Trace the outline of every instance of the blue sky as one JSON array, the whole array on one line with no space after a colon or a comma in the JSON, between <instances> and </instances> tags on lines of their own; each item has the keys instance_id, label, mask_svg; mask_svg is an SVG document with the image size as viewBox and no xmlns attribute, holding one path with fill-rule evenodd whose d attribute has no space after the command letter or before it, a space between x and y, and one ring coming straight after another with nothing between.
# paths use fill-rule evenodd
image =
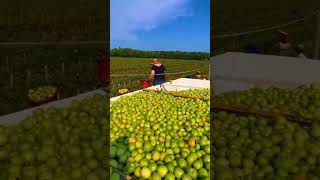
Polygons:
<instances>
[{"instance_id":1,"label":"blue sky","mask_svg":"<svg viewBox=\"0 0 320 180\"><path fill-rule=\"evenodd\" d=\"M210 0L111 0L110 39L111 37L111 48L119 47L126 48L131 48L145 50L167 50L190 51L210 52Z\"/></svg>"}]
</instances>

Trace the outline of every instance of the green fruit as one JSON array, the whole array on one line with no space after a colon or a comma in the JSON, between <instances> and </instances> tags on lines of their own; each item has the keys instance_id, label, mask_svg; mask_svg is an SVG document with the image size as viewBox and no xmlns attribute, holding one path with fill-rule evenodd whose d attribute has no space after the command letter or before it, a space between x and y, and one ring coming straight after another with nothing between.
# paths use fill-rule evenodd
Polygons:
<instances>
[{"instance_id":1,"label":"green fruit","mask_svg":"<svg viewBox=\"0 0 320 180\"><path fill-rule=\"evenodd\" d=\"M178 166L183 169L183 168L187 167L188 164L186 160L181 158L179 158L177 162L178 162Z\"/></svg>"},{"instance_id":2,"label":"green fruit","mask_svg":"<svg viewBox=\"0 0 320 180\"><path fill-rule=\"evenodd\" d=\"M194 179L196 179L198 177L198 173L196 169L192 168L190 168L187 170L187 174L189 175Z\"/></svg>"},{"instance_id":3,"label":"green fruit","mask_svg":"<svg viewBox=\"0 0 320 180\"><path fill-rule=\"evenodd\" d=\"M313 137L319 138L320 136L320 126L318 124L314 124L311 129L311 132L310 132Z\"/></svg>"},{"instance_id":4,"label":"green fruit","mask_svg":"<svg viewBox=\"0 0 320 180\"><path fill-rule=\"evenodd\" d=\"M168 168L166 166L162 165L160 165L157 170L158 174L162 177L165 177L168 172Z\"/></svg>"},{"instance_id":5,"label":"green fruit","mask_svg":"<svg viewBox=\"0 0 320 180\"><path fill-rule=\"evenodd\" d=\"M156 172L155 171L152 175L152 176L151 180L161 180L161 176Z\"/></svg>"},{"instance_id":6,"label":"green fruit","mask_svg":"<svg viewBox=\"0 0 320 180\"><path fill-rule=\"evenodd\" d=\"M197 159L197 154L195 153L190 153L187 157L187 161L189 165L192 165L194 161L198 160Z\"/></svg>"},{"instance_id":7,"label":"green fruit","mask_svg":"<svg viewBox=\"0 0 320 180\"><path fill-rule=\"evenodd\" d=\"M151 152L152 151L152 147L151 143L147 142L143 145L145 146L143 147L145 152Z\"/></svg>"},{"instance_id":8,"label":"green fruit","mask_svg":"<svg viewBox=\"0 0 320 180\"><path fill-rule=\"evenodd\" d=\"M115 158L117 154L117 148L113 146L110 148L110 156L111 158Z\"/></svg>"},{"instance_id":9,"label":"green fruit","mask_svg":"<svg viewBox=\"0 0 320 180\"><path fill-rule=\"evenodd\" d=\"M194 161L193 166L194 168L198 170L202 168L203 166L203 164L201 160L196 160L198 161Z\"/></svg>"},{"instance_id":10,"label":"green fruit","mask_svg":"<svg viewBox=\"0 0 320 180\"><path fill-rule=\"evenodd\" d=\"M183 169L182 169L178 167L176 169L175 167L174 173L175 177L180 179L184 173Z\"/></svg>"},{"instance_id":11,"label":"green fruit","mask_svg":"<svg viewBox=\"0 0 320 180\"><path fill-rule=\"evenodd\" d=\"M114 180L120 180L120 175L116 173L112 173L111 178L109 179Z\"/></svg>"},{"instance_id":12,"label":"green fruit","mask_svg":"<svg viewBox=\"0 0 320 180\"><path fill-rule=\"evenodd\" d=\"M149 168L152 173L156 171L157 171L157 164L153 162L149 163Z\"/></svg>"},{"instance_id":13,"label":"green fruit","mask_svg":"<svg viewBox=\"0 0 320 180\"><path fill-rule=\"evenodd\" d=\"M174 174L170 173L168 173L164 178L164 180L175 180L175 178Z\"/></svg>"},{"instance_id":14,"label":"green fruit","mask_svg":"<svg viewBox=\"0 0 320 180\"><path fill-rule=\"evenodd\" d=\"M205 155L203 158L203 163L210 163L210 155Z\"/></svg>"},{"instance_id":15,"label":"green fruit","mask_svg":"<svg viewBox=\"0 0 320 180\"><path fill-rule=\"evenodd\" d=\"M116 160L112 159L110 162L110 166L117 168L118 166L118 164Z\"/></svg>"},{"instance_id":16,"label":"green fruit","mask_svg":"<svg viewBox=\"0 0 320 180\"><path fill-rule=\"evenodd\" d=\"M192 180L192 177L191 176L187 174L183 174L181 179L184 180Z\"/></svg>"},{"instance_id":17,"label":"green fruit","mask_svg":"<svg viewBox=\"0 0 320 180\"><path fill-rule=\"evenodd\" d=\"M126 167L126 171L130 174L134 173L135 167L135 165L134 164L130 164Z\"/></svg>"},{"instance_id":18,"label":"green fruit","mask_svg":"<svg viewBox=\"0 0 320 180\"><path fill-rule=\"evenodd\" d=\"M143 159L141 160L140 161L140 167L145 167L149 165L149 161L147 159Z\"/></svg>"},{"instance_id":19,"label":"green fruit","mask_svg":"<svg viewBox=\"0 0 320 180\"><path fill-rule=\"evenodd\" d=\"M152 160L155 161L161 160L160 159L161 154L158 152L158 151L154 151L152 154Z\"/></svg>"},{"instance_id":20,"label":"green fruit","mask_svg":"<svg viewBox=\"0 0 320 180\"><path fill-rule=\"evenodd\" d=\"M141 168L139 167L137 167L134 172L134 175L137 177L141 177Z\"/></svg>"},{"instance_id":21,"label":"green fruit","mask_svg":"<svg viewBox=\"0 0 320 180\"><path fill-rule=\"evenodd\" d=\"M136 145L136 148L142 148L143 146L143 142L141 141L137 141L135 145Z\"/></svg>"},{"instance_id":22,"label":"green fruit","mask_svg":"<svg viewBox=\"0 0 320 180\"><path fill-rule=\"evenodd\" d=\"M149 179L147 178L151 177L151 172L149 168L145 167L144 166L141 170L141 177L145 178L143 179Z\"/></svg>"},{"instance_id":23,"label":"green fruit","mask_svg":"<svg viewBox=\"0 0 320 180\"><path fill-rule=\"evenodd\" d=\"M166 164L166 168L167 167L169 172L173 173L175 168L175 165L171 162L170 162Z\"/></svg>"},{"instance_id":24,"label":"green fruit","mask_svg":"<svg viewBox=\"0 0 320 180\"><path fill-rule=\"evenodd\" d=\"M208 171L206 169L202 168L199 170L199 176L200 178L207 177L209 176Z\"/></svg>"}]
</instances>

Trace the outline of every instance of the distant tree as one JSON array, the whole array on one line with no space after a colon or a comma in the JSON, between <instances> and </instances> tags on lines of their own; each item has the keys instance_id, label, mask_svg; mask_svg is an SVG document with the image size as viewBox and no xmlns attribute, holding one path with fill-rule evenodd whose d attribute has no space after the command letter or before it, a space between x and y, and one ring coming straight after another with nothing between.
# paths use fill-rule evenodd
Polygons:
<instances>
[{"instance_id":1,"label":"distant tree","mask_svg":"<svg viewBox=\"0 0 320 180\"><path fill-rule=\"evenodd\" d=\"M157 58L174 59L178 59L197 60L203 60L211 58L209 53L201 52L192 52L172 51L145 51L127 48L115 48L111 50L111 56L114 57L127 57L146 58Z\"/></svg>"}]
</instances>

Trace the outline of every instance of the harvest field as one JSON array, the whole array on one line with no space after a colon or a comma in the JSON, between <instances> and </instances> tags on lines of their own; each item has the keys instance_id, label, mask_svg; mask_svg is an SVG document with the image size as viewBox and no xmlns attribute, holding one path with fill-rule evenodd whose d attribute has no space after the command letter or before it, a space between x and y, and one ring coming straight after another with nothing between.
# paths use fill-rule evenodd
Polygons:
<instances>
[{"instance_id":1,"label":"harvest field","mask_svg":"<svg viewBox=\"0 0 320 180\"><path fill-rule=\"evenodd\" d=\"M119 89L126 88L130 91L134 91L135 90L140 89L140 80L147 79L151 70L151 66L150 64L152 60L151 58L129 58L111 57L111 82L110 86L111 96L116 96ZM167 81L176 79L188 76L194 76L196 71L198 70L204 75L208 78L209 71L209 67L210 61L202 60L192 60L170 59L160 59L163 64L165 65L166 69L166 73L175 73L173 74L167 74Z\"/></svg>"},{"instance_id":2,"label":"harvest field","mask_svg":"<svg viewBox=\"0 0 320 180\"><path fill-rule=\"evenodd\" d=\"M288 1L281 1L273 0L256 2L252 0L237 1L227 0L212 4L211 8L213 11L211 32L214 36L211 36L211 50L213 54L219 54L228 51L244 51L244 47L249 43L254 43L265 49L267 53L276 53L274 47L274 36L277 29L246 35L233 37L215 38L215 36L225 34L230 34L249 31L284 24L300 17L294 14L294 10L303 17L306 16L306 20L281 28L280 29L288 32L293 41L304 44L307 52L308 57L312 55L313 40L315 23L310 15L316 9L320 8L320 2L311 0L302 1L298 0Z\"/></svg>"},{"instance_id":3,"label":"harvest field","mask_svg":"<svg viewBox=\"0 0 320 180\"><path fill-rule=\"evenodd\" d=\"M53 85L58 88L59 98L65 98L96 89L98 82L98 76L96 60L99 47L95 46L74 46L70 47L43 47L21 48L0 48L0 62L1 66L0 71L0 91L2 95L0 97L0 115L15 112L32 106L31 105L27 97L29 88L35 88L41 85Z\"/></svg>"}]
</instances>

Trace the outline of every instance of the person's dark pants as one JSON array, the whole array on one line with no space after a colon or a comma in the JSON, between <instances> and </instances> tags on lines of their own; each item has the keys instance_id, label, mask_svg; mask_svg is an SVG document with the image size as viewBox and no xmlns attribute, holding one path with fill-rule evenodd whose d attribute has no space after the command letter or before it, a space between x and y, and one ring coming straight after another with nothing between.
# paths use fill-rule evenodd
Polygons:
<instances>
[{"instance_id":1,"label":"person's dark pants","mask_svg":"<svg viewBox=\"0 0 320 180\"><path fill-rule=\"evenodd\" d=\"M165 83L165 81L161 79L155 79L154 81L153 79L153 84L154 86L159 85Z\"/></svg>"}]
</instances>

